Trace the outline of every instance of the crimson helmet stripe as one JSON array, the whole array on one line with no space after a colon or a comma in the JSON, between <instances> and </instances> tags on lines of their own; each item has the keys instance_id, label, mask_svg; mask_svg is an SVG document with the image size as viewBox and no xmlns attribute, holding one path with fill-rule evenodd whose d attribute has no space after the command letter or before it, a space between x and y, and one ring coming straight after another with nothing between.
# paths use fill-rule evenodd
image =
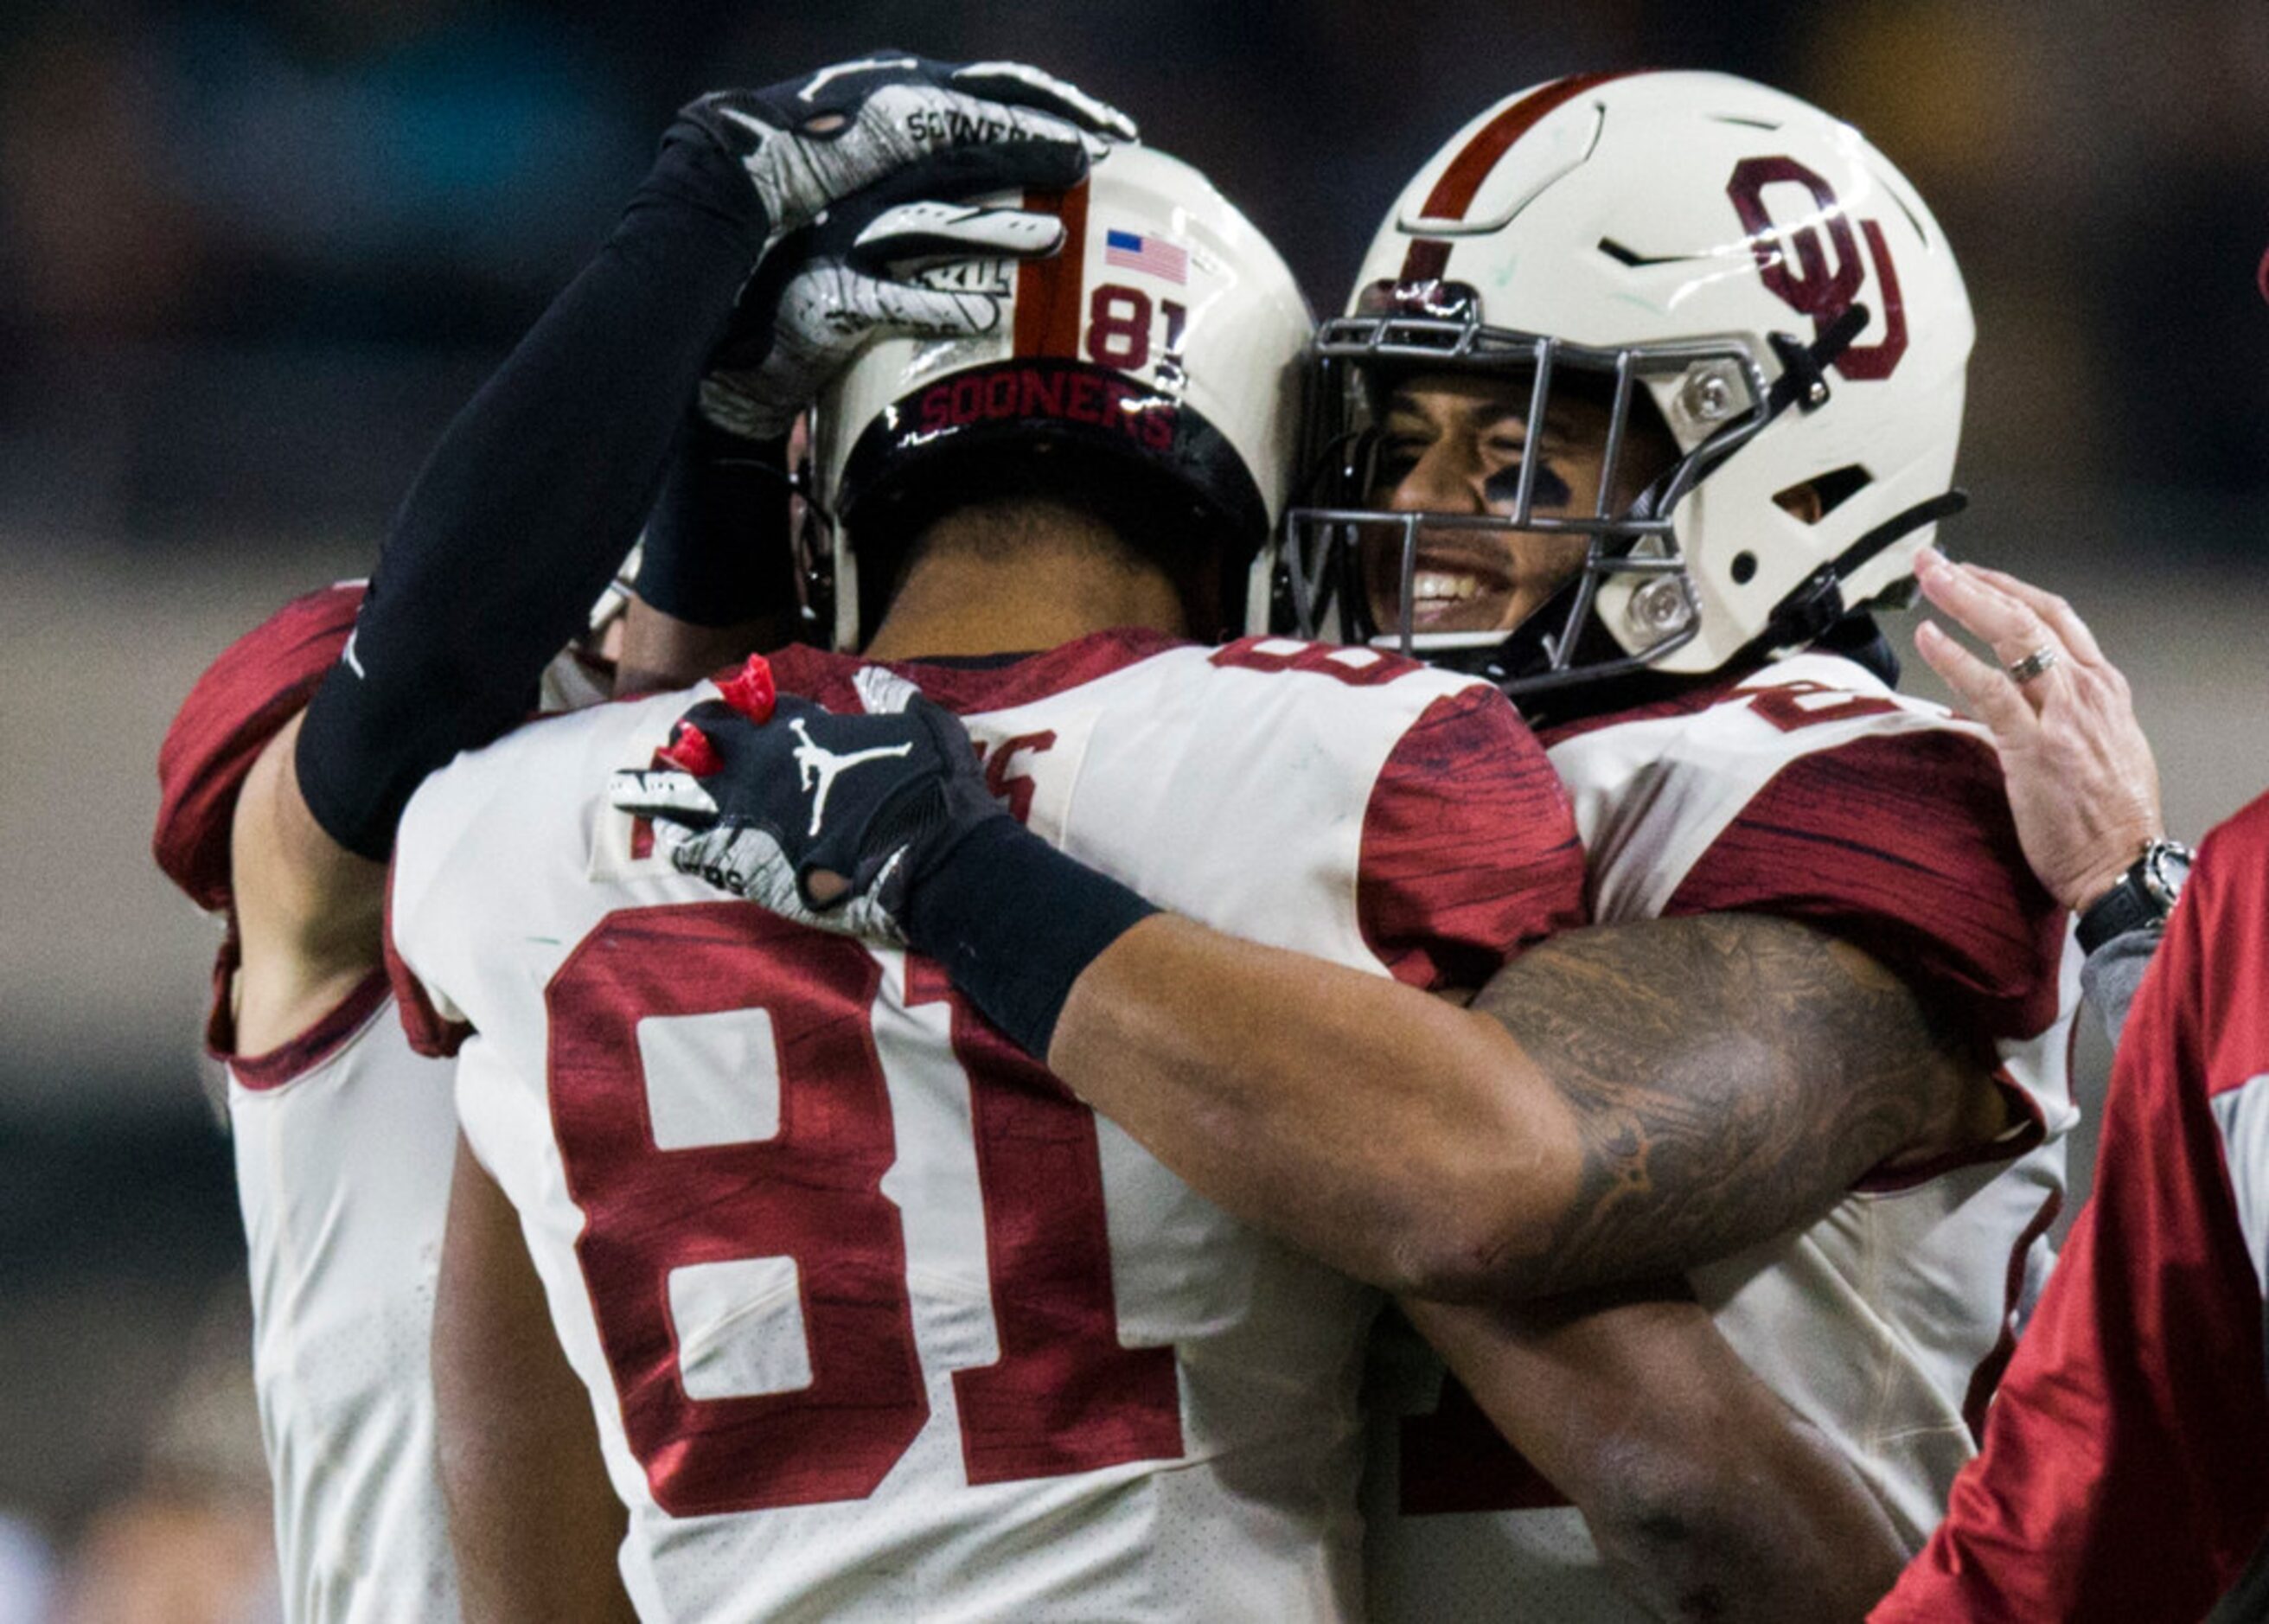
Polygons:
<instances>
[{"instance_id":1,"label":"crimson helmet stripe","mask_svg":"<svg viewBox=\"0 0 2269 1624\"><path fill-rule=\"evenodd\" d=\"M1514 144L1550 113L1600 85L1648 70L1624 70L1570 76L1542 85L1504 108L1460 150L1430 190L1422 214L1428 219L1461 219L1488 175ZM1401 279L1406 282L1437 280L1444 275L1451 244L1442 240L1415 240L1407 254Z\"/></svg>"},{"instance_id":2,"label":"crimson helmet stripe","mask_svg":"<svg viewBox=\"0 0 2269 1624\"><path fill-rule=\"evenodd\" d=\"M1047 357L1076 360L1083 300L1089 186L1085 181L1061 193L1028 194L1023 206L1031 211L1057 217L1064 226L1064 240L1057 254L1046 259L1020 261L1016 269L1013 353L1018 359Z\"/></svg>"},{"instance_id":3,"label":"crimson helmet stripe","mask_svg":"<svg viewBox=\"0 0 2269 1624\"><path fill-rule=\"evenodd\" d=\"M1447 240L1422 239L1414 241L1407 252L1400 279L1401 283L1408 284L1441 281L1445 276L1450 244Z\"/></svg>"}]
</instances>

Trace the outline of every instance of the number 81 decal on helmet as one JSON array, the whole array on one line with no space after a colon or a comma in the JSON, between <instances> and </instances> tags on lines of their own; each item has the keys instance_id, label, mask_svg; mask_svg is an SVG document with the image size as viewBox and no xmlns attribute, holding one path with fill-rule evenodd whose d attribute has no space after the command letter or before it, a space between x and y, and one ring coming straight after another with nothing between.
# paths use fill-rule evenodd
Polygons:
<instances>
[{"instance_id":1,"label":"number 81 decal on helmet","mask_svg":"<svg viewBox=\"0 0 2269 1624\"><path fill-rule=\"evenodd\" d=\"M1065 241L1055 257L1017 263L1008 318L996 331L954 341L884 340L868 346L822 397L813 418L812 483L831 572L832 632L838 647L861 646L903 552L935 513L981 498L987 491L1075 491L1084 504L1104 504L1115 528L1137 548L1165 554L1176 577L1202 578L1188 617L1199 635L1242 633L1255 596L1249 578L1276 520L1293 465L1310 313L1288 268L1260 233L1194 169L1153 148L1120 145L1096 161L1086 181L1065 193L994 200L1059 217Z\"/></svg>"}]
</instances>

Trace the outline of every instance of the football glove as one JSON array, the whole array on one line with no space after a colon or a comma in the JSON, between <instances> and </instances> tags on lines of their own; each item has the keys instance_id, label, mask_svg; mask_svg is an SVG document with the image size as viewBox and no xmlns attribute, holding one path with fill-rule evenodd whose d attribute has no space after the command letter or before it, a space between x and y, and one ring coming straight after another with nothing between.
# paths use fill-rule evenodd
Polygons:
<instances>
[{"instance_id":1,"label":"football glove","mask_svg":"<svg viewBox=\"0 0 2269 1624\"><path fill-rule=\"evenodd\" d=\"M1000 325L1010 288L1010 262L1053 255L1063 240L1062 222L1050 215L929 200L893 202L896 182L886 182L831 208L824 219L780 244L759 266L700 387L703 416L722 430L758 441L783 437L829 380L873 336L966 337L991 332Z\"/></svg>"},{"instance_id":2,"label":"football glove","mask_svg":"<svg viewBox=\"0 0 2269 1624\"><path fill-rule=\"evenodd\" d=\"M953 197L1028 186L1061 188L1074 183L1112 139L1134 140L1136 129L1125 114L1034 67L999 61L959 65L887 50L760 91L721 91L700 97L679 114L742 164L766 216L765 251L812 222L832 203L889 175L914 167L930 176L929 195Z\"/></svg>"},{"instance_id":3,"label":"football glove","mask_svg":"<svg viewBox=\"0 0 2269 1624\"><path fill-rule=\"evenodd\" d=\"M788 919L832 931L897 944L905 940L902 912L909 886L976 830L1009 815L987 791L970 737L955 716L916 695L895 714L839 715L798 696L777 697L762 656L752 656L745 671L720 689L724 698L696 704L677 723L657 770L617 771L608 791L616 808L652 821L656 848L676 868Z\"/></svg>"}]
</instances>

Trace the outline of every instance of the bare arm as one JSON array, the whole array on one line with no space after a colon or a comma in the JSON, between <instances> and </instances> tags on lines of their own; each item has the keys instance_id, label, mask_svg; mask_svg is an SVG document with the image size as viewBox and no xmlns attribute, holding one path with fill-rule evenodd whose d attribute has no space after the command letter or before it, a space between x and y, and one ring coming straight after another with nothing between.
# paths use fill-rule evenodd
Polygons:
<instances>
[{"instance_id":1,"label":"bare arm","mask_svg":"<svg viewBox=\"0 0 2269 1624\"><path fill-rule=\"evenodd\" d=\"M720 430L697 412L691 416L644 533L638 577L624 619L616 691L623 696L686 687L758 650L775 649L793 639L799 626L788 469L789 447L753 443Z\"/></svg>"},{"instance_id":2,"label":"bare arm","mask_svg":"<svg viewBox=\"0 0 2269 1624\"><path fill-rule=\"evenodd\" d=\"M1683 1269L1814 1220L1874 1167L1993 1137L2006 1127L2004 1109L1973 1052L1934 1026L1912 991L1866 954L1794 922L1754 915L1727 914L1585 929L1552 940L1506 969L1477 997L1474 1008L1500 1022L1578 1125L1576 1189L1543 1243L1559 1287Z\"/></svg>"},{"instance_id":3,"label":"bare arm","mask_svg":"<svg viewBox=\"0 0 2269 1624\"><path fill-rule=\"evenodd\" d=\"M770 613L721 627L703 626L669 615L633 596L625 615L623 646L617 660L617 693L625 696L684 688L741 660L752 651L776 648L788 639L784 616Z\"/></svg>"},{"instance_id":4,"label":"bare arm","mask_svg":"<svg viewBox=\"0 0 2269 1624\"><path fill-rule=\"evenodd\" d=\"M1365 1277L1399 1285L1430 1276L1445 1296L1546 1292L1685 1267L1816 1216L1874 1164L1990 1138L2005 1125L1981 1061L1933 1027L1912 993L1871 960L1792 923L1726 916L1610 927L1558 938L1506 970L1474 1005L1503 1034L1464 1030L1448 1011L1420 1012L1403 992L1316 964L1300 974L1201 935L1142 927L1097 959L1075 986L1049 1052L1059 1074L1223 1203ZM2055 661L2022 684L1926 628L1920 649L1992 730L2021 844L2045 888L2070 908L2093 903L2161 828L2156 771L2121 676L2066 603L2020 580L1924 554L1918 577L1933 602L1990 643L2004 667L2044 649Z\"/></svg>"},{"instance_id":5,"label":"bare arm","mask_svg":"<svg viewBox=\"0 0 2269 1624\"><path fill-rule=\"evenodd\" d=\"M559 1348L513 1207L461 1140L436 1303L433 1359L441 1472L467 1624L610 1624L635 1618L616 1566L626 1516L606 1475L587 1393Z\"/></svg>"},{"instance_id":6,"label":"bare arm","mask_svg":"<svg viewBox=\"0 0 2269 1624\"><path fill-rule=\"evenodd\" d=\"M1615 1580L1659 1619L1857 1620L1890 1588L1907 1556L1893 1526L1855 1472L1826 1439L1783 1405L1733 1353L1704 1311L1673 1287L1600 1294L1507 1310L1405 1303L1412 1323L1436 1346L1489 1418L1581 1511Z\"/></svg>"},{"instance_id":7,"label":"bare arm","mask_svg":"<svg viewBox=\"0 0 2269 1624\"><path fill-rule=\"evenodd\" d=\"M1051 1069L1210 1199L1349 1273L1406 1294L1451 1301L1530 1296L1667 1273L1737 1250L1823 1213L1866 1170L1899 1153L1938 1148L1999 1130L1999 1108L1974 1059L1935 1035L1911 992L1865 956L1789 921L1734 914L1596 928L1555 938L1501 972L1468 1010L1375 976L1235 939L1163 914L1131 928L1086 968L1064 1007L1047 1053Z\"/></svg>"},{"instance_id":8,"label":"bare arm","mask_svg":"<svg viewBox=\"0 0 2269 1624\"><path fill-rule=\"evenodd\" d=\"M300 720L296 717L267 745L253 766L238 801L232 830L231 875L241 955L234 993L235 1048L245 1055L264 1053L294 1038L333 1008L381 963L385 866L346 851L316 823L299 791L294 755Z\"/></svg>"}]
</instances>

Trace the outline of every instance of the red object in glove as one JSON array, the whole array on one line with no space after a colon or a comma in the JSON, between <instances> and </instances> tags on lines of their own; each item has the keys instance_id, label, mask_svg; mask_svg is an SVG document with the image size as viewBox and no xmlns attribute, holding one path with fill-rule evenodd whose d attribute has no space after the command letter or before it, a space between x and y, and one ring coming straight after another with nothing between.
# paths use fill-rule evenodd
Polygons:
<instances>
[{"instance_id":1,"label":"red object in glove","mask_svg":"<svg viewBox=\"0 0 2269 1624\"><path fill-rule=\"evenodd\" d=\"M739 674L720 683L721 696L727 704L755 723L761 725L771 720L777 705L777 687L767 661L761 653L750 653Z\"/></svg>"},{"instance_id":2,"label":"red object in glove","mask_svg":"<svg viewBox=\"0 0 2269 1624\"><path fill-rule=\"evenodd\" d=\"M2257 271L2257 284L2265 301L2269 299L2269 253L2265 253Z\"/></svg>"},{"instance_id":3,"label":"red object in glove","mask_svg":"<svg viewBox=\"0 0 2269 1624\"><path fill-rule=\"evenodd\" d=\"M680 721L676 725L669 743L656 753L659 760L697 779L712 775L722 769L722 760L713 743L698 727L689 722Z\"/></svg>"}]
</instances>

